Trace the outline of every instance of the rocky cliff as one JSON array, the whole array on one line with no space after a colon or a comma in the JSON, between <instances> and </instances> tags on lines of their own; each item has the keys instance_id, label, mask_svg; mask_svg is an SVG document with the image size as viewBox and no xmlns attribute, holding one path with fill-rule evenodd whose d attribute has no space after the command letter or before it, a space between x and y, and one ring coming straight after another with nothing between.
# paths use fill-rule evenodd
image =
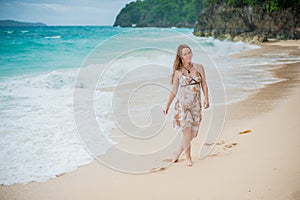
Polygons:
<instances>
[{"instance_id":1,"label":"rocky cliff","mask_svg":"<svg viewBox=\"0 0 300 200\"><path fill-rule=\"evenodd\" d=\"M194 29L194 34L198 36L212 36L216 38L227 39L236 41L241 40L252 43L258 43L266 41L268 38L281 39L300 39L300 6L299 3L293 7L284 10L280 10L269 12L262 6L255 6L233 7L225 5L218 5L214 4L203 9L198 17L198 21Z\"/></svg>"}]
</instances>

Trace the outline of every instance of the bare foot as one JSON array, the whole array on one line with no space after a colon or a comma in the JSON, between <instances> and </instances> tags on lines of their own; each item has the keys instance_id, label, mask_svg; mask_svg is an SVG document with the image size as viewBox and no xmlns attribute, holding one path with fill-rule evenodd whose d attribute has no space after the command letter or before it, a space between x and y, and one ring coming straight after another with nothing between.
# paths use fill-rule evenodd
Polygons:
<instances>
[{"instance_id":1,"label":"bare foot","mask_svg":"<svg viewBox=\"0 0 300 200\"><path fill-rule=\"evenodd\" d=\"M191 159L188 159L187 162L186 166L187 165L188 166L192 166L193 164Z\"/></svg>"}]
</instances>

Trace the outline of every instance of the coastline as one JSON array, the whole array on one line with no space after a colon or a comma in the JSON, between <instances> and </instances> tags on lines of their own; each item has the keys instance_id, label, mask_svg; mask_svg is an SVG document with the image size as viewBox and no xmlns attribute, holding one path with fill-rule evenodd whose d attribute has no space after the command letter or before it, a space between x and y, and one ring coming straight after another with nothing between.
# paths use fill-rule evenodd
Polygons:
<instances>
[{"instance_id":1,"label":"coastline","mask_svg":"<svg viewBox=\"0 0 300 200\"><path fill-rule=\"evenodd\" d=\"M233 198L242 199L296 199L300 197L300 191L298 187L300 183L300 161L297 155L300 149L297 143L300 139L297 133L299 115L300 83L300 62L292 64L287 64L272 71L276 76L285 80L281 82L268 85L245 100L228 106L224 128L220 139L226 143L215 148L211 155L201 160L196 156L201 142L198 137L193 144L193 153L194 165L190 168L186 167L184 162L172 165L165 170L155 173L135 175L117 172L96 162L82 167L75 171L47 181L42 183L35 182L23 185L0 186L0 199L122 199L184 199L194 199L198 198L221 199ZM271 50L299 55L299 41L295 41L295 46L288 41L282 42L262 44L262 48L244 52L234 56L253 56ZM251 133L243 135L237 133L247 129L252 129ZM225 144L237 143L233 148L224 148ZM168 130L172 131L170 124L167 124Z\"/></svg>"},{"instance_id":2,"label":"coastline","mask_svg":"<svg viewBox=\"0 0 300 200\"><path fill-rule=\"evenodd\" d=\"M295 63L287 64L276 64L274 69L269 69L273 76L282 80L271 84L267 84L267 85L251 95L245 100L237 103L237 105L229 105L229 109L233 112L232 115L248 119L257 115L263 112L267 112L272 110L277 105L279 101L284 100L284 98L290 96L290 90L299 86L300 76L299 71L300 61ZM300 41L290 40L285 41L271 42L263 43L259 49L249 50L241 52L242 53L232 55L232 57L236 59L244 57L253 57L267 52L276 53L287 53L294 56L300 56ZM237 109L230 108L231 106L235 107L239 104L241 104L244 106L243 110L246 111L244 115L239 115L233 111ZM234 116L229 116L230 119L234 118ZM255 109L255 112L252 110Z\"/></svg>"}]
</instances>

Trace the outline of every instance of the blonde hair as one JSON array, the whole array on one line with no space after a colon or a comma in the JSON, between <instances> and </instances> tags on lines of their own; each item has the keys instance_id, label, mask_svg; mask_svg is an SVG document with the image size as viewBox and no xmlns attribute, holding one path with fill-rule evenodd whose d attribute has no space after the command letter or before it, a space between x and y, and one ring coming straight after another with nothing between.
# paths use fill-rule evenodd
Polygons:
<instances>
[{"instance_id":1,"label":"blonde hair","mask_svg":"<svg viewBox=\"0 0 300 200\"><path fill-rule=\"evenodd\" d=\"M172 85L173 84L174 78L176 71L176 70L180 70L181 69L183 65L182 58L181 59L182 55L182 49L187 48L191 50L189 51L192 51L190 47L186 44L182 44L178 46L177 50L176 55L173 66L173 72L171 80Z\"/></svg>"}]
</instances>

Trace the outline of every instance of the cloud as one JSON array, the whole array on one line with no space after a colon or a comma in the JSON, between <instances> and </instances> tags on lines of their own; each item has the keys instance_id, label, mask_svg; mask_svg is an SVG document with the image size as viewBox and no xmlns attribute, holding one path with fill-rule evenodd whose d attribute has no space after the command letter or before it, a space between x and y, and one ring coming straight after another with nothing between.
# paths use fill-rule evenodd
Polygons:
<instances>
[{"instance_id":1,"label":"cloud","mask_svg":"<svg viewBox=\"0 0 300 200\"><path fill-rule=\"evenodd\" d=\"M57 12L66 12L71 10L72 8L70 6L60 5L62 4L50 3L38 3L22 2L16 2L17 5L18 3L18 5L32 8L34 7L38 9L42 9L51 10Z\"/></svg>"},{"instance_id":2,"label":"cloud","mask_svg":"<svg viewBox=\"0 0 300 200\"><path fill-rule=\"evenodd\" d=\"M118 13L125 5L134 0L0 0L0 19L10 19L22 21L37 22L43 22L49 25L112 25Z\"/></svg>"}]
</instances>

